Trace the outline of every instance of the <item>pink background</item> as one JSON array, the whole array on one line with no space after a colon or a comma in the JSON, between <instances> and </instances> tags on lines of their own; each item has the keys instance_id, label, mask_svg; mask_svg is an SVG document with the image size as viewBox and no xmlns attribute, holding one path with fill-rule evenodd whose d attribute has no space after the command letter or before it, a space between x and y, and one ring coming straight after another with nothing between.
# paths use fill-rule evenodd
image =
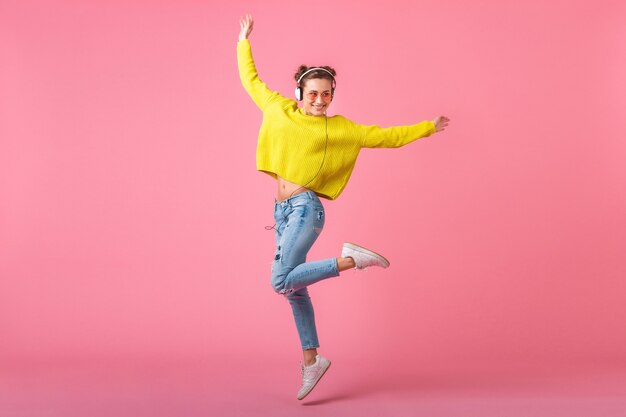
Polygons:
<instances>
[{"instance_id":1,"label":"pink background","mask_svg":"<svg viewBox=\"0 0 626 417\"><path fill-rule=\"evenodd\" d=\"M275 182L255 170L255 145L261 114L240 85L235 54L239 16L249 11L256 19L251 41L260 77L273 89L291 97L297 65L331 65L337 69L337 96L330 110L360 123L384 126L416 123L442 114L452 118L447 130L398 150L363 150L348 188L338 200L327 203L327 224L309 259L337 256L345 239L374 248L391 260L391 269L349 272L311 288L324 354L345 362L379 361L410 374L426 367L441 369L483 364L520 369L537 367L626 369L626 162L626 55L626 6L622 1L438 2L305 2L93 1L0 1L0 363L7 367L20 361L60 361L79 358L203 358L223 365L225 356L243 373L249 361L268 360L297 373L299 344L288 304L268 286L274 235L263 228L271 224Z\"/></svg>"}]
</instances>

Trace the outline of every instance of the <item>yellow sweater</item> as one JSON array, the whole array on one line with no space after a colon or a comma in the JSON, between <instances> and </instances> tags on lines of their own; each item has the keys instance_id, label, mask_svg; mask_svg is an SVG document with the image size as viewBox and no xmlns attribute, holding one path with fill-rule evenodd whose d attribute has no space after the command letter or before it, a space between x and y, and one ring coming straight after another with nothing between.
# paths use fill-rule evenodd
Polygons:
<instances>
[{"instance_id":1,"label":"yellow sweater","mask_svg":"<svg viewBox=\"0 0 626 417\"><path fill-rule=\"evenodd\" d=\"M382 128L375 125L359 125L341 116L324 117L307 115L297 104L295 100L289 99L270 89L259 79L253 59L249 40L240 40L237 45L238 68L242 84L254 102L263 111L263 118L258 138L256 158L257 169L274 177L278 176L312 190L322 197L334 200L341 194L351 175L361 148L383 148L400 147L422 137L426 137L435 132L435 124L431 121L426 121L413 125Z\"/></svg>"}]
</instances>

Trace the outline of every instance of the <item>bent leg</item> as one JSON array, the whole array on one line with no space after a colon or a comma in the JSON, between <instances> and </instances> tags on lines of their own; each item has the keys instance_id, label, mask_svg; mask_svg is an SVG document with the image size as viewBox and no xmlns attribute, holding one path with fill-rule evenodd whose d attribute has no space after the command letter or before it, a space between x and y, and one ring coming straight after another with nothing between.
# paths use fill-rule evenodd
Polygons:
<instances>
[{"instance_id":1,"label":"bent leg","mask_svg":"<svg viewBox=\"0 0 626 417\"><path fill-rule=\"evenodd\" d=\"M321 280L340 275L336 257L312 262L306 262L306 255L316 240L324 225L324 211L321 205L312 204L310 205L295 206L289 215L286 224L277 234L277 248L272 267L271 283L277 293L284 294L289 294L304 288Z\"/></svg>"}]
</instances>

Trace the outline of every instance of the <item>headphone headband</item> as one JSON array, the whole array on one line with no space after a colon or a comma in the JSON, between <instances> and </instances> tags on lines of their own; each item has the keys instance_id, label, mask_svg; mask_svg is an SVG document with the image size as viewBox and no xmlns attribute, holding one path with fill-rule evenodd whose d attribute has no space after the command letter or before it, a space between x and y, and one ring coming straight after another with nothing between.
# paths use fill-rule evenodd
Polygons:
<instances>
[{"instance_id":1,"label":"headphone headband","mask_svg":"<svg viewBox=\"0 0 626 417\"><path fill-rule=\"evenodd\" d=\"M304 72L299 78L297 82L298 85L300 85L300 83L303 77L307 74L313 71L317 70L321 70L327 72L332 78L334 82L335 80L334 75L328 70L322 67L313 67L315 68L311 68Z\"/></svg>"}]
</instances>

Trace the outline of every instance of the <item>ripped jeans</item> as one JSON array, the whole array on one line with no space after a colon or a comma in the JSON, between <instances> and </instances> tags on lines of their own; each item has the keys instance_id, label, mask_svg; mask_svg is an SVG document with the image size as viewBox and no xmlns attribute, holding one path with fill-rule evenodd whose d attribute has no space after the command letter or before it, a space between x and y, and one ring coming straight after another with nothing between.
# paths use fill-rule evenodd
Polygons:
<instances>
[{"instance_id":1,"label":"ripped jeans","mask_svg":"<svg viewBox=\"0 0 626 417\"><path fill-rule=\"evenodd\" d=\"M339 272L336 258L332 258L310 262L306 262L306 255L321 232L325 221L325 214L323 205L315 193L308 191L279 202L275 202L274 213L276 224L276 251L272 265L271 284L276 292L285 296L290 303L303 350L319 347L313 308L308 292L307 286L328 278L339 276Z\"/></svg>"}]
</instances>

